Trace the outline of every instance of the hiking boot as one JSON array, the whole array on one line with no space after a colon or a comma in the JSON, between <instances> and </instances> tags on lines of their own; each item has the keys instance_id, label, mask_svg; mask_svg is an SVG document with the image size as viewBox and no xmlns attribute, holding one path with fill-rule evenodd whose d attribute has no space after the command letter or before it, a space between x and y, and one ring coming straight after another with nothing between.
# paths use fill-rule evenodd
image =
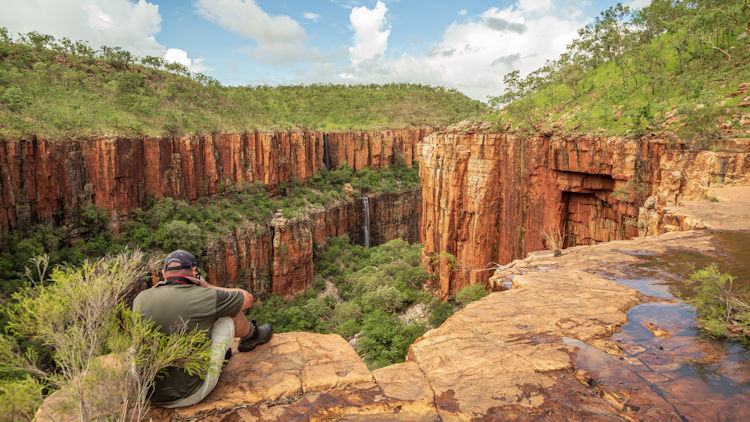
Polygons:
<instances>
[{"instance_id":1,"label":"hiking boot","mask_svg":"<svg viewBox=\"0 0 750 422\"><path fill-rule=\"evenodd\" d=\"M240 339L238 345L238 351L243 352L247 352L253 350L258 345L267 343L271 338L273 334L273 326L270 324L266 324L259 327L258 328L256 320L250 320L253 327L253 334Z\"/></svg>"}]
</instances>

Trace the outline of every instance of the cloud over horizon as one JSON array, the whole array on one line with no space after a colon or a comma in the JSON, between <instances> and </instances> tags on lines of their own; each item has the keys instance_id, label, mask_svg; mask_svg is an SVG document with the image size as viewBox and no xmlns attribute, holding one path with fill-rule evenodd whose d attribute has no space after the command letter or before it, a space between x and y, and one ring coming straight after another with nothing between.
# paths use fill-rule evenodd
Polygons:
<instances>
[{"instance_id":1,"label":"cloud over horizon","mask_svg":"<svg viewBox=\"0 0 750 422\"><path fill-rule=\"evenodd\" d=\"M492 7L477 16L469 17L462 22L455 21L445 29L441 41L434 43L419 54L402 54L396 57L387 56L387 40L391 28L386 16L387 8L380 0L374 9L358 8L352 10L352 26L355 42L350 51L352 66L338 75L348 83L361 83L414 82L445 86L457 89L476 99L486 100L488 96L500 95L503 89L502 76L511 71L519 69L523 75L543 65L547 59L555 59L576 36L578 30L585 22L572 18L562 18L546 12L550 9L551 1L522 1L503 9ZM355 25L354 12L359 9L357 19L364 21L368 25ZM581 16L574 11L566 16ZM465 16L460 9L456 16Z\"/></svg>"},{"instance_id":2,"label":"cloud over horizon","mask_svg":"<svg viewBox=\"0 0 750 422\"><path fill-rule=\"evenodd\" d=\"M351 60L355 67L364 61L380 57L386 52L391 29L387 23L386 14L388 9L382 1L378 0L377 4L372 10L364 6L356 7L351 10L350 17L351 28L354 32L353 37L354 41L354 45L349 48L350 56Z\"/></svg>"},{"instance_id":3,"label":"cloud over horizon","mask_svg":"<svg viewBox=\"0 0 750 422\"><path fill-rule=\"evenodd\" d=\"M181 50L180 60L175 60L174 52L157 42L154 36L161 31L162 18L159 12L159 5L140 0L134 3L127 0L72 0L51 2L40 0L4 0L3 12L0 16L0 26L5 26L11 34L35 31L51 35L58 39L65 38L88 41L94 49L103 46L120 47L142 57L147 56L161 57L168 61L177 61L185 65L193 71L204 71L208 68L200 64L204 59L190 59L186 51Z\"/></svg>"},{"instance_id":4,"label":"cloud over horizon","mask_svg":"<svg viewBox=\"0 0 750 422\"><path fill-rule=\"evenodd\" d=\"M97 48L103 45L123 47L139 56L153 55L185 65L193 71L208 73L225 83L239 85L259 83L281 84L296 83L375 83L406 82L445 86L457 89L474 98L483 100L503 93L502 77L516 69L525 74L543 65L546 60L555 59L575 37L577 29L589 21L590 6L566 0L516 0L502 7L479 6L470 2L455 5L431 3L431 16L444 16L440 24L426 20L421 6L395 0L335 0L311 6L283 0L273 3L264 3L257 0L192 0L186 3L155 0L5 0L0 23L14 33L35 30L55 36L88 41ZM649 0L630 0L631 5L640 6ZM205 60L190 54L211 58ZM615 0L594 0L603 3Z\"/></svg>"}]
</instances>

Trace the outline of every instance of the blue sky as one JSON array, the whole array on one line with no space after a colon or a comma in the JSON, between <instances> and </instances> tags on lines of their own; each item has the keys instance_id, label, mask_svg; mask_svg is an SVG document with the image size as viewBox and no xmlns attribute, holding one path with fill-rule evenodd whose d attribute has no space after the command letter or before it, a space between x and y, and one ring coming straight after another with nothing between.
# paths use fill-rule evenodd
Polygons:
<instances>
[{"instance_id":1,"label":"blue sky","mask_svg":"<svg viewBox=\"0 0 750 422\"><path fill-rule=\"evenodd\" d=\"M460 1L392 0L320 0L314 1L246 0L4 0L0 23L14 33L36 30L59 37L87 40L94 46L121 46L141 56L152 55L183 63L195 71L211 75L227 85L316 83L368 83L409 82L452 87L480 100L502 93L502 75L517 69L526 74L557 56L574 37L578 28L591 21L599 12L615 4L617 0L476 0ZM637 7L649 0L634 0L632 4Z\"/></svg>"}]
</instances>

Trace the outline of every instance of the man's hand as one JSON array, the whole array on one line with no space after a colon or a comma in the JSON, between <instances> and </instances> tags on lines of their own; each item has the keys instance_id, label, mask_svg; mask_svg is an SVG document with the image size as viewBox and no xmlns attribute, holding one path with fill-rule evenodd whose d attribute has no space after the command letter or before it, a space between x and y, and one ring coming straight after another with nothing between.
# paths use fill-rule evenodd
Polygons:
<instances>
[{"instance_id":1,"label":"man's hand","mask_svg":"<svg viewBox=\"0 0 750 422\"><path fill-rule=\"evenodd\" d=\"M184 277L192 281L196 284L201 287L208 288L212 287L211 286L206 280L199 276L198 278L187 276Z\"/></svg>"}]
</instances>

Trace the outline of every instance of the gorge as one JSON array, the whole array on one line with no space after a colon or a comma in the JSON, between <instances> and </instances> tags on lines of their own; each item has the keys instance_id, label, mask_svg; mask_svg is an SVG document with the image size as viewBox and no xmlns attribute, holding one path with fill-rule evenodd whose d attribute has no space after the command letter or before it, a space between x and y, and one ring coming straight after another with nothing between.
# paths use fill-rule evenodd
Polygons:
<instances>
[{"instance_id":1,"label":"gorge","mask_svg":"<svg viewBox=\"0 0 750 422\"><path fill-rule=\"evenodd\" d=\"M708 187L748 182L750 175L750 141L738 138L724 144L721 152L693 149L688 143L652 137L634 139L547 134L526 138L507 133L485 133L481 125L462 124L432 133L414 132L411 141L370 133L310 136L321 141L318 158L287 160L281 156L279 170L263 173L288 175L267 186L272 191L293 174L312 176L295 163L335 166L343 153L351 162L390 165L399 155L417 157L422 188L378 195L355 196L290 219L277 212L265 227L241 227L205 246L210 278L266 294L300 292L310 285L316 247L335 235L348 234L354 243L366 243L366 203L372 245L397 237L424 243L423 262L437 274L438 291L444 299L463 286L481 282L497 292L465 308L434 330L428 331L411 346L405 362L369 372L352 347L339 337L302 333L282 333L257 355L233 357L214 393L203 403L177 411L153 410L154 420L261 420L307 418L326 420L344 417L458 420L553 415L567 419L594 418L679 420L727 414L721 409L694 410L689 391L704 389L706 384L684 378L678 386L662 380L673 374L682 353L698 354L681 330L674 340L663 341L674 361L665 361L658 350L627 337L624 344L614 343L611 335L629 321L628 310L653 299L614 281L624 265L636 265L643 257L688 248L709 254L718 253L710 235L698 232L662 233L703 227L712 211L694 214L673 211L677 204L705 197ZM54 216L43 212L48 196L4 196L7 227L21 227L26 219L76 219L73 209ZM166 185L138 177L88 188L88 200L96 202L99 192L125 192L132 179L149 186ZM201 181L182 164L211 161L191 158L171 161L165 179L177 174ZM16 180L8 174L28 174L27 158L8 162L4 183ZM743 413L748 405L740 393L713 398ZM48 178L58 201L74 205L61 187L72 185L64 179ZM736 193L740 211L731 220L746 221L746 193ZM190 192L182 178L173 178L169 192ZM196 197L220 190L209 184L193 191ZM41 420L57 399L52 395L36 416ZM361 139L394 139L379 149ZM562 257L534 250L565 246ZM211 146L208 158L232 156ZM544 234L558 235L560 244L545 244ZM238 167L210 165L218 175ZM109 203L128 203L123 197L108 193ZM477 272L489 262L499 264L490 271ZM352 139L332 147L330 139ZM123 209L109 208L113 216L123 214ZM96 183L77 178L79 186ZM301 134L278 139L306 139ZM148 167L152 161L137 162Z\"/></svg>"},{"instance_id":2,"label":"gorge","mask_svg":"<svg viewBox=\"0 0 750 422\"><path fill-rule=\"evenodd\" d=\"M29 228L33 223L68 224L76 221L83 206L90 204L109 210L115 230L133 208L143 208L162 197L195 201L260 182L274 196L282 186L305 181L320 169L334 169L345 163L356 170L389 166L398 161L410 167L416 156L416 146L432 129L424 129L322 133L317 131L235 134L184 138L93 140L84 141L6 140L0 149L1 233L16 228ZM363 201L368 201L372 219L367 235L376 245L400 236L413 243L419 241L420 191L402 189L396 192L347 199L311 209L302 217L286 218L278 214L264 224L237 227L231 233L205 245L208 275L222 286L245 286L262 298L272 293L286 295L304 290L312 280L314 245L324 245L328 238L348 233L354 243L365 243Z\"/></svg>"},{"instance_id":3,"label":"gorge","mask_svg":"<svg viewBox=\"0 0 750 422\"><path fill-rule=\"evenodd\" d=\"M33 140L5 140L0 149L0 200L0 232L42 221L59 224L74 222L81 207L88 203L109 209L115 226L129 212L163 196L194 201L259 181L272 193L294 180L303 183L317 171L347 163L355 169L388 167L396 161L419 164L421 189L349 199L309 210L303 217L286 218L278 213L264 227L238 226L231 233L205 245L209 277L223 285L247 287L260 295L297 293L311 285L314 249L323 246L328 238L347 233L354 244L380 244L397 237L425 244L423 261L439 278L439 290L443 298L469 284L488 282L492 271L477 271L492 263L502 265L536 250L555 247L544 240L546 234L566 247L653 235L688 227L663 213L665 208L687 200L701 198L709 184L747 181L750 170L750 145L745 138L725 141L719 152L692 149L688 143L652 136L633 139L569 135L554 133L525 137L508 133L489 133L486 125L464 123L435 132L434 128L324 133L315 131L213 135L204 137L67 141Z\"/></svg>"}]
</instances>

